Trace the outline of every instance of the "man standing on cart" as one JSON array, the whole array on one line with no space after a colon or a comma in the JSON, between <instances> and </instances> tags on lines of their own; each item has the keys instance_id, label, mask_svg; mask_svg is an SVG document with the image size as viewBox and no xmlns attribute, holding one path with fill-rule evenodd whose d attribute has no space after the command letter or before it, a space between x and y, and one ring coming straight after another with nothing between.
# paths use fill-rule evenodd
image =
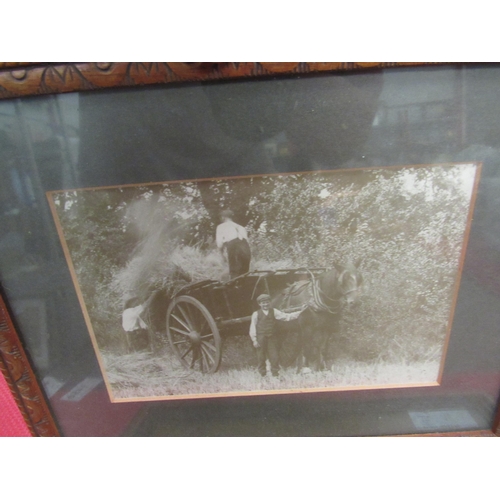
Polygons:
<instances>
[{"instance_id":1,"label":"man standing on cart","mask_svg":"<svg viewBox=\"0 0 500 500\"><path fill-rule=\"evenodd\" d=\"M226 249L230 278L232 279L248 272L250 267L251 253L246 229L232 220L235 214L230 210L222 210L221 217L222 222L217 226L216 233L216 243L221 253Z\"/></svg>"},{"instance_id":2,"label":"man standing on cart","mask_svg":"<svg viewBox=\"0 0 500 500\"><path fill-rule=\"evenodd\" d=\"M260 309L256 311L252 314L249 334L254 346L257 350L258 366L258 371L262 377L266 376L266 360L269 359L272 377L279 377L279 349L277 335L277 321L289 321L297 319L302 312L307 307L305 304L301 310L291 313L286 313L270 307L271 297L267 294L260 294L257 299Z\"/></svg>"}]
</instances>

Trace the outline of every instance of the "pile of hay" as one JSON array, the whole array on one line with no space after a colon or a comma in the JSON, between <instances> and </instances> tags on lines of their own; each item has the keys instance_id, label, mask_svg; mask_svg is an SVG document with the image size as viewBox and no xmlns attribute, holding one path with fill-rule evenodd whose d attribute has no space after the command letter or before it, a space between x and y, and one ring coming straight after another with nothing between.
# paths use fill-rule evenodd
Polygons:
<instances>
[{"instance_id":1,"label":"pile of hay","mask_svg":"<svg viewBox=\"0 0 500 500\"><path fill-rule=\"evenodd\" d=\"M132 296L141 297L143 301L153 292L159 290L165 291L170 297L188 283L206 279L221 280L227 279L227 266L221 254L216 249L203 250L198 247L194 247L183 245L179 245L173 248L163 248L155 258L150 255L146 256L142 253L131 259L126 267L116 273L113 280L113 286L124 299Z\"/></svg>"},{"instance_id":2,"label":"pile of hay","mask_svg":"<svg viewBox=\"0 0 500 500\"><path fill-rule=\"evenodd\" d=\"M178 245L172 249L164 248L155 259L150 259L141 254L133 258L124 269L120 270L114 277L113 285L124 298L133 296L140 297L144 300L153 292L159 290L166 291L169 296L174 295L179 289L192 282L207 280L225 281L229 279L228 266L227 262L218 250L213 248L206 250L196 247L184 245ZM259 259L251 263L251 270L275 270L295 267L290 259L284 259L274 262L270 262L263 259Z\"/></svg>"}]
</instances>

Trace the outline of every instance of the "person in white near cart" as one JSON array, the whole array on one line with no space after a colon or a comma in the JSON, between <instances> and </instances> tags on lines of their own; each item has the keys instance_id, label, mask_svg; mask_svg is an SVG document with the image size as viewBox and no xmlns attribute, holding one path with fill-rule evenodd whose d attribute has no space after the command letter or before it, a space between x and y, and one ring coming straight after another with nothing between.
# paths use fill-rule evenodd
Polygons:
<instances>
[{"instance_id":1,"label":"person in white near cart","mask_svg":"<svg viewBox=\"0 0 500 500\"><path fill-rule=\"evenodd\" d=\"M133 352L135 346L137 349L137 341L144 343L147 340L149 350L151 350L153 346L153 338L151 330L143 319L143 315L147 316L150 305L156 294L152 293L144 303L140 303L139 297L132 297L126 300L124 309L122 313L122 327L125 333L125 339L128 352Z\"/></svg>"},{"instance_id":2,"label":"person in white near cart","mask_svg":"<svg viewBox=\"0 0 500 500\"><path fill-rule=\"evenodd\" d=\"M251 253L246 229L232 220L235 214L230 210L222 210L221 215L222 223L217 226L216 233L216 244L222 254L226 248L230 278L232 279L248 272L250 267Z\"/></svg>"}]
</instances>

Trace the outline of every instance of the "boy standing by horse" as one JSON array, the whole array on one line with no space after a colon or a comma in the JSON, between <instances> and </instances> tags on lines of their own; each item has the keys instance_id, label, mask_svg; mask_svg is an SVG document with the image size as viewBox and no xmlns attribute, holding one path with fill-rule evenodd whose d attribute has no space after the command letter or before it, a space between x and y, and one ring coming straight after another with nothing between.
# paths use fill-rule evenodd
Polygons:
<instances>
[{"instance_id":1,"label":"boy standing by horse","mask_svg":"<svg viewBox=\"0 0 500 500\"><path fill-rule=\"evenodd\" d=\"M257 299L260 309L256 311L252 314L249 334L253 344L257 350L258 366L258 371L262 377L266 376L266 360L269 359L272 376L279 377L279 349L277 335L277 321L290 321L298 318L301 313L308 306L304 305L301 310L291 313L286 313L270 307L271 301L271 297L267 294L261 294Z\"/></svg>"}]
</instances>

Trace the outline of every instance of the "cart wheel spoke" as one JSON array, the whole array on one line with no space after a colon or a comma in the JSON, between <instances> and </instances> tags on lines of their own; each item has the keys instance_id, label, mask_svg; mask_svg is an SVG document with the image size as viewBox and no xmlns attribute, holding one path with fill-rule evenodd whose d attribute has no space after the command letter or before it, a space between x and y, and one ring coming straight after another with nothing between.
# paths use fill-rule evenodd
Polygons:
<instances>
[{"instance_id":1,"label":"cart wheel spoke","mask_svg":"<svg viewBox=\"0 0 500 500\"><path fill-rule=\"evenodd\" d=\"M174 341L173 344L174 345L186 344L190 342L189 341L188 339L183 339L185 340Z\"/></svg>"},{"instance_id":2,"label":"cart wheel spoke","mask_svg":"<svg viewBox=\"0 0 500 500\"><path fill-rule=\"evenodd\" d=\"M191 296L178 296L173 299L168 308L166 317L167 323L167 334L172 351L184 367L193 370L199 370L204 373L214 373L218 369L221 359L221 340L217 324L208 310L201 302Z\"/></svg>"},{"instance_id":3,"label":"cart wheel spoke","mask_svg":"<svg viewBox=\"0 0 500 500\"><path fill-rule=\"evenodd\" d=\"M187 325L188 330L194 330L196 329L194 325L193 324L193 315L189 316L185 311L180 305L178 305L178 309L181 313L188 326Z\"/></svg>"},{"instance_id":4,"label":"cart wheel spoke","mask_svg":"<svg viewBox=\"0 0 500 500\"><path fill-rule=\"evenodd\" d=\"M200 349L201 355L200 360L201 364L201 368L202 372L205 372L209 370L209 368L213 362L213 358L212 361L211 359L212 363L209 362L207 358L207 356L203 348ZM206 369L204 369L204 364L206 367Z\"/></svg>"},{"instance_id":5,"label":"cart wheel spoke","mask_svg":"<svg viewBox=\"0 0 500 500\"><path fill-rule=\"evenodd\" d=\"M211 349L216 352L217 351L216 347L212 344L208 342L204 341L202 341L202 345Z\"/></svg>"},{"instance_id":6,"label":"cart wheel spoke","mask_svg":"<svg viewBox=\"0 0 500 500\"><path fill-rule=\"evenodd\" d=\"M207 351L206 345L202 343L201 346L201 350L204 355L209 357L212 363L216 362L215 361L215 360L208 350ZM212 347L211 345L210 347Z\"/></svg>"},{"instance_id":7,"label":"cart wheel spoke","mask_svg":"<svg viewBox=\"0 0 500 500\"><path fill-rule=\"evenodd\" d=\"M189 334L189 332L181 330L181 329L176 328L172 326L170 326L171 330L175 330L174 331L179 333L185 336L188 336Z\"/></svg>"},{"instance_id":8,"label":"cart wheel spoke","mask_svg":"<svg viewBox=\"0 0 500 500\"><path fill-rule=\"evenodd\" d=\"M187 355L188 354L193 350L193 346L191 344L181 357L181 359L184 359Z\"/></svg>"},{"instance_id":9,"label":"cart wheel spoke","mask_svg":"<svg viewBox=\"0 0 500 500\"><path fill-rule=\"evenodd\" d=\"M187 324L183 321L177 316L175 314L171 313L171 316L183 326L189 331L191 329L188 324Z\"/></svg>"},{"instance_id":10,"label":"cart wheel spoke","mask_svg":"<svg viewBox=\"0 0 500 500\"><path fill-rule=\"evenodd\" d=\"M200 338L203 339L207 339L211 338L209 339L213 338L213 334L208 334L206 335L201 335Z\"/></svg>"},{"instance_id":11,"label":"cart wheel spoke","mask_svg":"<svg viewBox=\"0 0 500 500\"><path fill-rule=\"evenodd\" d=\"M193 356L190 363L189 362L189 367L190 369L194 369L194 367L196 359L194 355Z\"/></svg>"}]
</instances>

